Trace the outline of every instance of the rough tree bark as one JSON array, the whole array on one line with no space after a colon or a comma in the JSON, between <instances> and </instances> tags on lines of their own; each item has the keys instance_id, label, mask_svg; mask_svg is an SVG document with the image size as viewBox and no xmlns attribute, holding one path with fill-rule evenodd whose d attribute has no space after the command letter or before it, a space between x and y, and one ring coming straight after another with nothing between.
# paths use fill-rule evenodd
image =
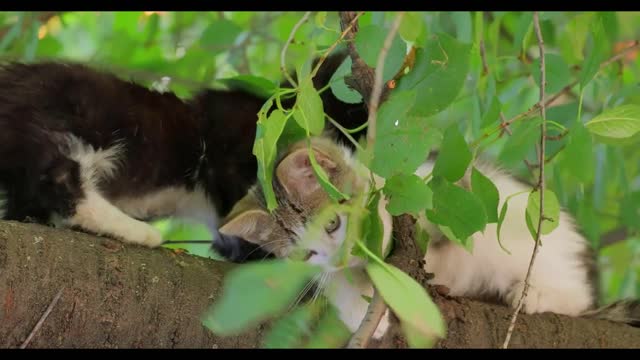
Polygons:
<instances>
[{"instance_id":1,"label":"rough tree bark","mask_svg":"<svg viewBox=\"0 0 640 360\"><path fill-rule=\"evenodd\" d=\"M265 331L269 324L265 323L235 337L216 337L200 323L201 316L221 293L224 276L234 265L162 249L148 249L74 231L13 222L0 222L0 348L18 348L31 333L56 294L63 287L62 295L27 347L44 348L128 348L132 347L157 348L259 348ZM521 315L510 347L558 348L579 347L612 348L640 348L640 329L599 320L577 319L550 314ZM501 306L481 303L464 299L447 299L435 293L434 297L448 323L448 337L436 345L441 348L495 348L501 346L512 310ZM406 347L395 324L390 332L381 342L371 343L369 347ZM412 272L416 265L408 261L403 270ZM399 218L399 222L412 220Z\"/></svg>"}]
</instances>

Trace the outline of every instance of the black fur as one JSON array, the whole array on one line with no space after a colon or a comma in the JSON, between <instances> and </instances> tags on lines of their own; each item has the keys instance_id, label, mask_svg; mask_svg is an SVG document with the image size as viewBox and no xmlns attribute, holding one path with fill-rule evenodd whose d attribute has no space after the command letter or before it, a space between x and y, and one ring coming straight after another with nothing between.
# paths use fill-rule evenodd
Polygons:
<instances>
[{"instance_id":1,"label":"black fur","mask_svg":"<svg viewBox=\"0 0 640 360\"><path fill-rule=\"evenodd\" d=\"M119 141L125 144L126 152L117 176L99 183L99 188L106 199L140 196L165 187L181 185L191 188L202 185L221 216L225 215L256 180L257 164L252 152L258 112L266 99L241 90L204 90L190 100L182 100L172 93L161 93L80 64L43 62L34 64L11 63L0 68L0 188L6 195L5 219L22 221L32 219L45 223L52 214L72 216L77 203L84 194L80 184L78 163L66 156L60 149L62 135L71 134L97 149L110 147ZM328 89L322 95L326 112L345 127L357 127L367 117L363 104L343 104ZM325 62L314 82L318 89L325 86L346 55L342 53L331 57ZM285 107L293 106L295 98L284 102ZM203 143L206 151L203 158ZM218 250L225 251L221 244Z\"/></svg>"}]
</instances>

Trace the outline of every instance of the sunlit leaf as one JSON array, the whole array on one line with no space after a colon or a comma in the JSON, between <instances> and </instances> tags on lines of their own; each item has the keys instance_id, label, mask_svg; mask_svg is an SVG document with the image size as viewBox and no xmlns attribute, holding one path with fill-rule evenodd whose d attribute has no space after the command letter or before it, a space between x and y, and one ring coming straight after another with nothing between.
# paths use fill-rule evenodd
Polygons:
<instances>
[{"instance_id":1,"label":"sunlit leaf","mask_svg":"<svg viewBox=\"0 0 640 360\"><path fill-rule=\"evenodd\" d=\"M590 132L601 137L613 140L628 139L636 135L640 130L640 105L628 104L611 109L606 110L586 123L585 126Z\"/></svg>"},{"instance_id":2,"label":"sunlit leaf","mask_svg":"<svg viewBox=\"0 0 640 360\"><path fill-rule=\"evenodd\" d=\"M549 234L559 226L560 206L554 192L548 189L545 189L544 196L544 201L543 218L541 228L541 234L544 235ZM530 193L526 211L526 221L534 241L536 239L537 229L540 216L540 192L536 190Z\"/></svg>"},{"instance_id":3,"label":"sunlit leaf","mask_svg":"<svg viewBox=\"0 0 640 360\"><path fill-rule=\"evenodd\" d=\"M382 266L376 262L372 262L367 265L367 271L376 288L380 293L385 302L399 318L402 324L408 324L404 329L411 333L410 337L414 340L419 337L434 339L441 338L446 335L446 325L437 306L433 302L423 287L405 273L391 265Z\"/></svg>"}]
</instances>

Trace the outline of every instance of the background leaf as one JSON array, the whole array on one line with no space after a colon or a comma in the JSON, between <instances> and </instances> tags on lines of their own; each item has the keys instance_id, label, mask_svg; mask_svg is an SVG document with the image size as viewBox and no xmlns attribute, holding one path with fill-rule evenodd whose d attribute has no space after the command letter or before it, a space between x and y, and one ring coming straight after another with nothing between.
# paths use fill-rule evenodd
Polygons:
<instances>
[{"instance_id":1,"label":"background leaf","mask_svg":"<svg viewBox=\"0 0 640 360\"><path fill-rule=\"evenodd\" d=\"M427 40L426 47L416 49L415 67L405 76L398 81L396 91L405 90L415 90L422 100L415 103L409 114L427 117L442 112L454 101L463 86L468 70L471 45L462 43L456 40L446 33L439 33Z\"/></svg>"}]
</instances>

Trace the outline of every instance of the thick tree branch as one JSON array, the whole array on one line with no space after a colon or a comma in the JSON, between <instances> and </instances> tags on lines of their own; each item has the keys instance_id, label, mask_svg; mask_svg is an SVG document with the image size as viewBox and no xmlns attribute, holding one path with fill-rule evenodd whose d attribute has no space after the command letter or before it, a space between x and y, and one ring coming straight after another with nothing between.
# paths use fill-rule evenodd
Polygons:
<instances>
[{"instance_id":1,"label":"thick tree branch","mask_svg":"<svg viewBox=\"0 0 640 360\"><path fill-rule=\"evenodd\" d=\"M26 340L59 290L64 286L61 297L29 344L29 348L255 348L261 346L268 323L258 325L237 336L219 337L207 330L201 323L202 316L220 295L223 277L234 265L163 249L147 249L64 229L56 229L39 225L0 221L0 348L17 348ZM606 321L569 317L551 314L523 315L519 319L510 347L559 348L640 348L640 329ZM448 299L436 294L434 298L441 309L448 327L448 337L435 345L440 348L493 348L498 347L508 326L510 308L462 299ZM368 347L407 347L401 335L401 330L393 320L390 332L380 341L372 341ZM408 251L402 250L404 255L413 253L411 217L400 217L394 222L399 229L407 229ZM410 273L421 270L419 264L403 259L399 266Z\"/></svg>"}]
</instances>

